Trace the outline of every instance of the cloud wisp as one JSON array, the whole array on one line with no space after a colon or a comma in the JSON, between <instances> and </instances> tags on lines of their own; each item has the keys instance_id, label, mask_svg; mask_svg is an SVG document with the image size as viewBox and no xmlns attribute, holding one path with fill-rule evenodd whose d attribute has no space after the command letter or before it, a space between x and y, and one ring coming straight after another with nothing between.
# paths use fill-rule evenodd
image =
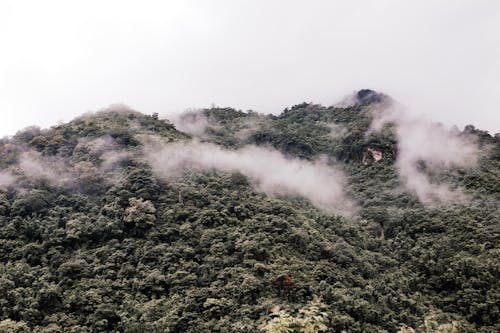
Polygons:
<instances>
[{"instance_id":1,"label":"cloud wisp","mask_svg":"<svg viewBox=\"0 0 500 333\"><path fill-rule=\"evenodd\" d=\"M92 182L100 182L107 185L112 185L118 183L122 177L120 165L124 160L136 158L140 154L140 150L123 150L110 135L105 135L100 137L80 139L74 149L72 157L64 156L59 154L51 155L45 155L34 149L19 145L17 149L17 155L16 162L0 172L0 187L8 187L13 186L18 189L22 189L26 185L25 181L43 180L55 186L77 191L82 191Z\"/></svg>"},{"instance_id":2,"label":"cloud wisp","mask_svg":"<svg viewBox=\"0 0 500 333\"><path fill-rule=\"evenodd\" d=\"M43 178L52 183L60 186L69 182L74 178L69 170L69 168L65 159L58 157L50 157L42 156L42 154L34 150L28 150L21 153L18 160L18 165L22 172L30 178Z\"/></svg>"},{"instance_id":3,"label":"cloud wisp","mask_svg":"<svg viewBox=\"0 0 500 333\"><path fill-rule=\"evenodd\" d=\"M193 110L186 110L185 112L173 115L168 118L175 126L179 130L199 138L204 139L208 137L206 133L208 129L218 130L220 126L208 118L205 113L201 110L191 109Z\"/></svg>"},{"instance_id":4,"label":"cloud wisp","mask_svg":"<svg viewBox=\"0 0 500 333\"><path fill-rule=\"evenodd\" d=\"M175 143L161 146L155 145L145 146L145 157L151 164L156 174L164 179L179 177L187 169L215 170L227 172L239 172L249 178L258 190L272 196L297 195L307 198L317 207L327 211L343 215L353 215L356 206L353 201L346 197L344 192L346 181L342 172L327 164L326 159L321 159L311 162L298 159L287 158L281 153L273 149L254 146L247 146L238 150L228 150L213 144L193 141L185 143Z\"/></svg>"},{"instance_id":5,"label":"cloud wisp","mask_svg":"<svg viewBox=\"0 0 500 333\"><path fill-rule=\"evenodd\" d=\"M8 187L15 183L16 179L16 178L11 172L7 171L0 171L0 189L6 187Z\"/></svg>"},{"instance_id":6,"label":"cloud wisp","mask_svg":"<svg viewBox=\"0 0 500 333\"><path fill-rule=\"evenodd\" d=\"M463 136L458 130L449 129L440 124L432 122L424 118L413 117L400 107L396 102L390 106L374 110L374 119L370 130L378 131L386 124L394 124L398 141L398 156L396 164L400 176L407 189L416 195L422 203L429 205L443 204L464 201L466 197L460 188L452 188L449 184L433 181L429 174L441 172L452 167L470 168L476 165L478 157L478 148L472 138Z\"/></svg>"}]
</instances>

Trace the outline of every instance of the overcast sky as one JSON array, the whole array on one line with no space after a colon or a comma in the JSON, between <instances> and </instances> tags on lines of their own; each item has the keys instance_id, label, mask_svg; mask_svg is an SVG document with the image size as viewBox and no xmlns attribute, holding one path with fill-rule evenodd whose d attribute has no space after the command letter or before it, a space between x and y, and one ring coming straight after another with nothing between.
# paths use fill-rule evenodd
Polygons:
<instances>
[{"instance_id":1,"label":"overcast sky","mask_svg":"<svg viewBox=\"0 0 500 333\"><path fill-rule=\"evenodd\" d=\"M17 130L30 125L51 126L86 112L100 109L114 103L124 103L139 111L166 115L192 107L206 107L212 104L267 113L278 113L286 107L304 101L331 105L356 89L369 88L384 92L406 105L413 112L444 123L462 126L472 123L491 132L500 132L500 0L400 1L266 0L186 1L88 1L45 1L2 0L0 4L0 136L14 134Z\"/></svg>"}]
</instances>

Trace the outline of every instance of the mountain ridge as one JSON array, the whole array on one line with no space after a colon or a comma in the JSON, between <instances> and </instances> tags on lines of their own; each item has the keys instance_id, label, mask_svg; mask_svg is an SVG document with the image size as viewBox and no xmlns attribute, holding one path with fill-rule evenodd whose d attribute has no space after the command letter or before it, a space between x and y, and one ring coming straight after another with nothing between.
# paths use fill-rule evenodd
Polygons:
<instances>
[{"instance_id":1,"label":"mountain ridge","mask_svg":"<svg viewBox=\"0 0 500 333\"><path fill-rule=\"evenodd\" d=\"M312 322L319 332L402 332L407 329L423 330L424 320L433 323L436 332L454 328L464 332L487 332L499 330L498 205L500 198L500 139L470 126L457 133L386 110L386 95L363 89L358 103L342 107L301 103L276 116L216 107L189 112L169 121L130 110L111 110L83 116L45 131L32 127L0 141L0 329L9 332L270 332L281 324L299 332ZM347 212L326 210L317 202L336 203L344 199L356 204ZM428 138L445 138L447 144L419 145L422 130Z\"/></svg>"}]
</instances>

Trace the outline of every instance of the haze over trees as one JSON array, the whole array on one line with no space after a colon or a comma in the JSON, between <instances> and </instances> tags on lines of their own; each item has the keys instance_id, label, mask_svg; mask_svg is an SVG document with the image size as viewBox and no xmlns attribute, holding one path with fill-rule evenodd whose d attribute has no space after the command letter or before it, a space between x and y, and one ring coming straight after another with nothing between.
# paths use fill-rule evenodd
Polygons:
<instances>
[{"instance_id":1,"label":"haze over trees","mask_svg":"<svg viewBox=\"0 0 500 333\"><path fill-rule=\"evenodd\" d=\"M385 95L364 89L337 106L326 107L308 103L297 104L276 116L216 107L188 112L169 121L124 108L84 115L68 123L45 129L30 127L0 141L0 332L422 332L499 332L500 277L499 264L500 138L469 125L462 131L410 118Z\"/></svg>"}]
</instances>

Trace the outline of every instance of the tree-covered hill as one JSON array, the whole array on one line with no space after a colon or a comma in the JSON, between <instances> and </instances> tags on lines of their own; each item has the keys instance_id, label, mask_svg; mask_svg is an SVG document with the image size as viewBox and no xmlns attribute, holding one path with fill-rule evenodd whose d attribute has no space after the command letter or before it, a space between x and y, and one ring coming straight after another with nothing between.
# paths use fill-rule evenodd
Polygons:
<instances>
[{"instance_id":1,"label":"tree-covered hill","mask_svg":"<svg viewBox=\"0 0 500 333\"><path fill-rule=\"evenodd\" d=\"M500 138L470 126L453 131L429 124L426 135L442 135L450 141L439 144L412 140L413 132L405 132L405 120L395 117L375 129L379 111L392 103L387 96L363 89L347 104L327 107L305 103L296 105L275 116L215 107L186 113L171 122L120 107L87 115L49 129L28 128L0 141L0 332L389 332L500 332L500 216ZM338 176L341 189L331 198L344 198L353 203L348 213L326 210L314 203L319 193L331 194L314 182L324 174ZM272 157L296 166L297 173L281 175L280 182L297 181L312 189L292 192L288 186L265 187ZM217 162L207 162L204 154L178 158L181 149L211 149ZM255 151L263 154L253 160L247 156ZM226 161L244 156L243 162Z\"/></svg>"}]
</instances>

